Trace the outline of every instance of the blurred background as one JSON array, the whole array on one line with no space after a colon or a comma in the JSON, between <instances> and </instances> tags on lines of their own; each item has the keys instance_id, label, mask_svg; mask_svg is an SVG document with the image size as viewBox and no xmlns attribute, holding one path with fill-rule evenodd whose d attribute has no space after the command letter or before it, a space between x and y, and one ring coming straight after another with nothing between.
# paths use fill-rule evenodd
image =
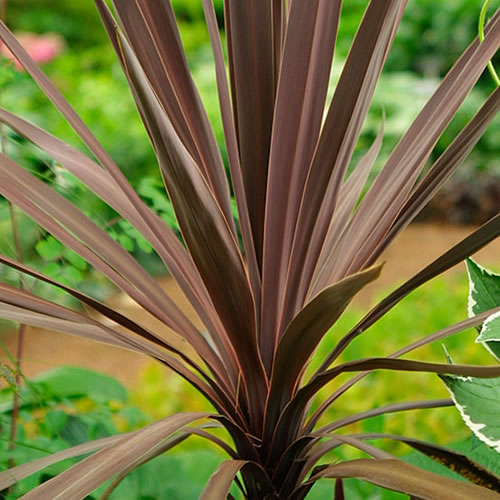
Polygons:
<instances>
[{"instance_id":1,"label":"blurred background","mask_svg":"<svg viewBox=\"0 0 500 500\"><path fill-rule=\"evenodd\" d=\"M162 186L153 152L135 108L125 80L92 1L34 0L6 2L6 21L130 179L142 198L175 228L175 216ZM481 0L456 0L449 2L430 0L410 0L377 90L355 155L360 155L369 147L380 127L382 114L386 114L384 143L374 174L458 57L476 35ZM362 294L319 349L324 354L376 299L382 296L500 210L500 121L497 117L455 176L386 254L387 265L382 280ZM204 408L204 403L185 385L159 367L136 356L53 333L31 329L25 347L24 372L31 377L60 364L77 363L113 376L129 389L122 402L106 403L107 411L113 414L116 429L125 430L176 411ZM466 317L467 286L464 266L445 277L438 279L410 296L363 339L346 352L344 359L385 354L417 338ZM6 152L69 198L101 225L163 283L181 304L184 300L147 243L130 226L83 188L80 183L44 154L11 131L4 130ZM77 287L134 315L141 313L96 274L80 258L19 213L17 217L26 262L54 278ZM172 0L190 66L225 158L225 146L219 112L212 57L200 0ZM74 133L29 77L4 51L0 66L1 105L85 151ZM337 417L403 399L447 397L442 385L426 383L430 376L407 376L396 391L389 374L379 373L369 378L340 403L344 405L332 411ZM361 430L381 429L445 443L470 436L454 409L425 412L425 417L394 415L370 424ZM436 146L432 158L437 158L483 103L495 85L486 71ZM344 2L330 91L331 95L367 1L351 0ZM492 360L474 342L475 332L466 332L445 342L455 362L488 363ZM15 256L9 205L0 197L0 252ZM16 333L12 325L0 322L0 362L7 362L16 349ZM500 246L495 242L478 256L479 263L499 270ZM46 418L47 411L37 416L28 410L23 417L34 425L25 430L37 439L44 435L37 423ZM441 345L419 351L419 359L445 361ZM79 412L96 412L102 399L86 396ZM68 300L46 286L36 285L35 291L64 302ZM196 476L190 465L179 458L169 466ZM1 279L17 284L18 274L0 266ZM223 0L215 0L217 14L223 35ZM169 498L190 498L191 493L179 493L179 485L172 487ZM359 498L380 498L372 491Z\"/></svg>"}]
</instances>

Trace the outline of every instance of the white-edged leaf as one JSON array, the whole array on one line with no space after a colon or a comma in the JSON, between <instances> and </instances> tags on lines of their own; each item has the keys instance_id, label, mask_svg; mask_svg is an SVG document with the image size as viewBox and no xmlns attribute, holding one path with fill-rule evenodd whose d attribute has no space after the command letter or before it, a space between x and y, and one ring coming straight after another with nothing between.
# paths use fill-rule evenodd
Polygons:
<instances>
[{"instance_id":1,"label":"white-edged leaf","mask_svg":"<svg viewBox=\"0 0 500 500\"><path fill-rule=\"evenodd\" d=\"M469 317L500 305L500 274L497 274L483 267L469 257L466 262L469 279L469 290L468 311Z\"/></svg>"},{"instance_id":2,"label":"white-edged leaf","mask_svg":"<svg viewBox=\"0 0 500 500\"><path fill-rule=\"evenodd\" d=\"M483 379L472 377L462 377L447 375L442 375L441 377L451 394L452 398L464 421L471 430L480 440L500 453L500 378L487 378Z\"/></svg>"},{"instance_id":3,"label":"white-edged leaf","mask_svg":"<svg viewBox=\"0 0 500 500\"><path fill-rule=\"evenodd\" d=\"M500 361L500 313L495 313L488 317L488 318L483 324L479 335L476 340L476 342L481 343Z\"/></svg>"},{"instance_id":4,"label":"white-edged leaf","mask_svg":"<svg viewBox=\"0 0 500 500\"><path fill-rule=\"evenodd\" d=\"M469 280L468 313L469 317L483 312L494 307L500 306L500 274L497 274L483 267L470 258L467 258L466 263ZM476 341L483 344L496 358L500 360L500 325L499 314L494 314L486 320L482 326L478 327L479 335Z\"/></svg>"}]
</instances>

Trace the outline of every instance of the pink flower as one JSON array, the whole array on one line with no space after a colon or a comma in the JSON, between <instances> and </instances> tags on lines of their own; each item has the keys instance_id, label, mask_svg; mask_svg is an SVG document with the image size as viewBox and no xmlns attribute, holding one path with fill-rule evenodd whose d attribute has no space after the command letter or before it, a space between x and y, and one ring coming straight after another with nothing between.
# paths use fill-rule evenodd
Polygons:
<instances>
[{"instance_id":1,"label":"pink flower","mask_svg":"<svg viewBox=\"0 0 500 500\"><path fill-rule=\"evenodd\" d=\"M35 62L40 63L50 62L52 60L64 50L65 44L63 38L57 34L51 33L40 35L32 33L17 33L16 38L22 45ZM0 51L1 54L11 60L14 61L16 69L22 71L23 69L21 65L5 45L2 44Z\"/></svg>"}]
</instances>

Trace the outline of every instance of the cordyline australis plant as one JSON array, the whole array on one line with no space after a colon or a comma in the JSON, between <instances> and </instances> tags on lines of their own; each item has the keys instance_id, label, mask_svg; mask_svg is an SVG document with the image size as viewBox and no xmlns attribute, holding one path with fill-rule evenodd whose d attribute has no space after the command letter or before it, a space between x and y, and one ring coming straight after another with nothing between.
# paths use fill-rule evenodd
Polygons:
<instances>
[{"instance_id":1,"label":"cordyline australis plant","mask_svg":"<svg viewBox=\"0 0 500 500\"><path fill-rule=\"evenodd\" d=\"M130 471L192 435L202 436L229 454L207 484L202 499L225 499L234 480L248 499L303 499L319 478L336 478L335 495L343 497L342 478L355 477L421 498L496 498L500 481L478 465L449 450L408 438L375 434L338 434L348 424L383 413L451 405L451 400L400 402L318 426L324 411L370 371L378 369L492 377L500 375L500 368L441 364L399 359L402 354L480 323L500 308L489 310L424 338L384 358L369 358L341 364L337 359L350 343L415 288L477 251L500 233L500 216L496 216L392 293L342 337L317 371L307 379L304 374L318 343L342 313L356 293L380 274L379 255L414 217L472 149L500 106L500 89L496 89L437 161L421 175L434 145L500 45L500 11L486 24L484 41L474 40L445 78L400 141L363 197L361 193L382 142L382 131L350 175L346 175L377 82L405 8L404 0L372 0L367 6L330 104L325 103L341 7L341 0L226 0L225 20L230 86L212 2L203 1L215 62L219 98L233 189L237 204L246 262L240 252L223 162L188 67L169 1L117 0L114 5L117 22L103 0L95 3L129 82L132 93L156 153L164 182L178 219L185 247L171 229L141 201L112 159L4 25L0 25L0 37L76 131L93 154L94 160L6 110L0 110L0 120L53 157L128 221L150 242L193 306L207 331L200 331L129 254L75 206L4 154L0 155L0 193L102 273L150 313L186 340L193 350L180 352L163 336L140 325L90 297L3 255L0 262L66 291L107 320L102 321L2 283L0 287L0 313L4 318L75 334L147 354L174 370L211 402L216 412L173 415L138 431L91 442L0 473L0 490L56 461L95 452L22 498L82 498L112 476L116 482ZM401 440L451 466L476 483L449 480L411 466L366 441L379 438ZM370 458L317 466L325 454L345 444L364 451ZM340 386L311 414L309 405L319 390L345 372L361 372ZM213 427L224 427L232 439L226 443L213 434Z\"/></svg>"}]
</instances>

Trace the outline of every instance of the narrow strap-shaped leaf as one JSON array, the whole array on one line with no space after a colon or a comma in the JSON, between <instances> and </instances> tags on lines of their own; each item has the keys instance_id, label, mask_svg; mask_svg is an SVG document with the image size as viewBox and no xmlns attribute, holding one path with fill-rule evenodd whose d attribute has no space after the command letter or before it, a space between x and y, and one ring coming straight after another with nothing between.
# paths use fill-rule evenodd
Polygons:
<instances>
[{"instance_id":1,"label":"narrow strap-shaped leaf","mask_svg":"<svg viewBox=\"0 0 500 500\"><path fill-rule=\"evenodd\" d=\"M463 240L454 246L389 295L378 304L349 332L342 338L334 349L322 364L317 373L324 370L342 353L352 340L363 333L370 326L390 310L412 291L460 262L480 249L500 235L500 214L490 220Z\"/></svg>"},{"instance_id":2,"label":"narrow strap-shaped leaf","mask_svg":"<svg viewBox=\"0 0 500 500\"><path fill-rule=\"evenodd\" d=\"M199 95L191 76L183 49L173 10L170 2L150 2L142 0L121 0L113 3L126 35L138 59L155 94L169 118L176 132L186 149L195 161L219 203L229 225L235 231L230 204L229 190L223 164L215 138Z\"/></svg>"},{"instance_id":3,"label":"narrow strap-shaped leaf","mask_svg":"<svg viewBox=\"0 0 500 500\"><path fill-rule=\"evenodd\" d=\"M45 94L61 113L82 140L116 182L117 185L137 210L137 214L154 228L156 225L152 213L144 204L127 180L122 172L74 110L50 81L8 29L0 20L0 38L39 86Z\"/></svg>"},{"instance_id":4,"label":"narrow strap-shaped leaf","mask_svg":"<svg viewBox=\"0 0 500 500\"><path fill-rule=\"evenodd\" d=\"M203 0L203 5L215 61L216 76L220 107L225 136L229 166L236 200L237 204L242 237L248 263L249 273L256 309L256 317L260 317L259 312L260 308L261 274L254 241L242 173L234 117L232 110L223 52L214 8L212 0Z\"/></svg>"},{"instance_id":5,"label":"narrow strap-shaped leaf","mask_svg":"<svg viewBox=\"0 0 500 500\"><path fill-rule=\"evenodd\" d=\"M373 95L376 85L401 16L406 0L375 0L370 2L355 38L333 97L308 175L299 216L295 230L294 244L289 264L288 282L286 287L287 295L284 310L286 314L282 320L282 329L294 312L296 303L298 308L308 288L333 214L337 203L340 189Z\"/></svg>"},{"instance_id":6,"label":"narrow strap-shaped leaf","mask_svg":"<svg viewBox=\"0 0 500 500\"><path fill-rule=\"evenodd\" d=\"M207 363L220 382L225 385L225 370L219 358L207 341L160 287L137 263L128 253L74 206L42 182L3 155L0 162L0 191L46 229L113 281L134 300L183 337L192 345ZM86 244L90 245L101 257L89 249ZM161 336L153 332L151 333L161 340Z\"/></svg>"},{"instance_id":7,"label":"narrow strap-shaped leaf","mask_svg":"<svg viewBox=\"0 0 500 500\"><path fill-rule=\"evenodd\" d=\"M302 413L311 399L321 388L341 374L349 372L381 369L408 372L425 372L443 374L453 374L465 376L474 376L482 378L500 377L500 366L482 366L450 364L441 364L391 358L367 358L341 364L316 376L298 391L282 412L279 420L276 426L269 456L270 462L274 460L282 443L288 443L296 436L302 421Z\"/></svg>"},{"instance_id":8,"label":"narrow strap-shaped leaf","mask_svg":"<svg viewBox=\"0 0 500 500\"><path fill-rule=\"evenodd\" d=\"M166 349L178 356L189 365L200 373L206 378L208 378L192 360L164 339L160 339L149 331L129 318L110 308L104 304L76 290L46 276L26 266L0 254L0 263L4 264L45 282L55 286L68 293L78 300L82 303L90 307L115 323L124 327L138 335L144 339L154 343L158 346ZM133 343L129 338L125 340L126 345L119 345L133 350ZM124 335L122 331L118 332L114 329L112 335L118 339ZM108 335L105 340L106 343L112 338ZM144 343L140 347L144 349Z\"/></svg>"},{"instance_id":9,"label":"narrow strap-shaped leaf","mask_svg":"<svg viewBox=\"0 0 500 500\"><path fill-rule=\"evenodd\" d=\"M368 410L364 412L354 414L334 421L322 427L315 432L315 434L323 434L343 427L375 416L404 411L423 409L439 408L453 406L453 401L449 398L447 399L416 401L390 404Z\"/></svg>"},{"instance_id":10,"label":"narrow strap-shaped leaf","mask_svg":"<svg viewBox=\"0 0 500 500\"><path fill-rule=\"evenodd\" d=\"M321 478L358 478L388 489L429 499L439 499L469 500L473 498L490 499L498 498L497 493L482 487L448 478L424 470L397 459L360 459L328 466L313 476L309 481L314 482Z\"/></svg>"},{"instance_id":11,"label":"narrow strap-shaped leaf","mask_svg":"<svg viewBox=\"0 0 500 500\"><path fill-rule=\"evenodd\" d=\"M269 372L275 348L277 328L288 264L297 217L302 197L304 185L320 131L325 103L341 7L341 0L311 0L307 2L293 2L290 7L275 108L270 154L264 235L262 293L262 332L260 342L265 366Z\"/></svg>"},{"instance_id":12,"label":"narrow strap-shaped leaf","mask_svg":"<svg viewBox=\"0 0 500 500\"><path fill-rule=\"evenodd\" d=\"M206 485L199 498L199 500L211 500L226 499L232 484L237 474L246 463L249 463L245 460L230 460L222 462L215 472L211 475Z\"/></svg>"},{"instance_id":13,"label":"narrow strap-shaped leaf","mask_svg":"<svg viewBox=\"0 0 500 500\"><path fill-rule=\"evenodd\" d=\"M380 173L361 203L352 222L349 232L346 236L344 248L359 248L355 257L343 255L337 276L342 276L344 272L361 268L374 252L393 223L409 195L435 144L480 76L488 62L500 46L500 8L493 19L488 25L488 31L483 43L476 39L448 73L394 150Z\"/></svg>"},{"instance_id":14,"label":"narrow strap-shaped leaf","mask_svg":"<svg viewBox=\"0 0 500 500\"><path fill-rule=\"evenodd\" d=\"M261 267L268 166L274 107L276 83L275 76L280 63L275 58L273 31L274 27L272 3L270 0L255 0L251 1L230 0L224 1L228 60L231 82L233 110L238 140L242 174L258 263Z\"/></svg>"},{"instance_id":15,"label":"narrow strap-shaped leaf","mask_svg":"<svg viewBox=\"0 0 500 500\"><path fill-rule=\"evenodd\" d=\"M102 495L101 499L106 499L111 492L115 490L118 485L133 471L144 464L166 452L186 440L190 435L186 433L180 433L179 435L173 436L165 441L160 443L141 457L140 461L133 464L121 471L111 482Z\"/></svg>"},{"instance_id":16,"label":"narrow strap-shaped leaf","mask_svg":"<svg viewBox=\"0 0 500 500\"><path fill-rule=\"evenodd\" d=\"M421 347L443 339L469 328L479 325L490 315L500 311L499 307L447 327L433 334L424 337L392 353L389 357L394 358L400 357ZM342 385L327 398L313 414L305 428L305 432L310 432L321 416L332 403L346 392L350 388L363 378L368 375L369 371L365 371L357 375Z\"/></svg>"},{"instance_id":17,"label":"narrow strap-shaped leaf","mask_svg":"<svg viewBox=\"0 0 500 500\"><path fill-rule=\"evenodd\" d=\"M341 238L349 219L366 183L368 176L379 153L382 143L384 131L384 126L382 122L380 130L375 140L342 187L339 198L338 205L335 211L326 235L322 250L319 257L308 292L307 296L311 296L317 293L323 288L329 284L332 271L335 267L334 256L334 251ZM302 294L298 294L297 299L302 298ZM296 307L297 303L292 305ZM288 306L292 306L291 302Z\"/></svg>"},{"instance_id":18,"label":"narrow strap-shaped leaf","mask_svg":"<svg viewBox=\"0 0 500 500\"><path fill-rule=\"evenodd\" d=\"M383 450L367 443L360 439L354 435L335 435L336 439L357 449L366 453L374 458L381 459L389 459L394 458L394 456Z\"/></svg>"},{"instance_id":19,"label":"narrow strap-shaped leaf","mask_svg":"<svg viewBox=\"0 0 500 500\"><path fill-rule=\"evenodd\" d=\"M173 274L181 286L207 328L212 340L221 354L228 370L228 378L234 387L237 383L237 364L224 328L214 309L203 282L196 269L196 281L193 285L189 283L193 288L192 293L190 288L186 288L185 280L183 275L175 272L178 268L182 270L186 265L194 268L191 256L185 251L180 259L174 247L172 256L176 259ZM95 0L104 25L111 41L118 55L120 62L128 80L135 100L144 123L148 131L150 138L154 141L153 132L144 113L142 105L128 70L122 45L129 45L124 39L120 40L119 29L109 9L103 0ZM157 230L156 235L166 250L171 246L178 247L180 243L175 236L171 238L165 238L164 233L169 236L168 231L172 233L169 227L167 233ZM129 50L130 58L136 61L136 56ZM166 258L168 263L169 254ZM164 255L159 251L160 256ZM143 74L142 70L138 72Z\"/></svg>"},{"instance_id":20,"label":"narrow strap-shaped leaf","mask_svg":"<svg viewBox=\"0 0 500 500\"><path fill-rule=\"evenodd\" d=\"M393 240L413 219L435 194L467 156L478 141L492 120L496 117L500 107L500 86L491 95L472 119L457 136L414 188L411 195L404 205L395 222L381 244L368 262L375 261L380 254Z\"/></svg>"},{"instance_id":21,"label":"narrow strap-shaped leaf","mask_svg":"<svg viewBox=\"0 0 500 500\"><path fill-rule=\"evenodd\" d=\"M125 195L136 210L137 215L145 221L161 240L162 232L158 230L158 217L147 208L109 155L102 147L92 133L60 93L36 64L4 24L0 20L0 37L32 77L69 123L116 182L117 186ZM210 301L207 297L203 308L210 311Z\"/></svg>"},{"instance_id":22,"label":"narrow strap-shaped leaf","mask_svg":"<svg viewBox=\"0 0 500 500\"><path fill-rule=\"evenodd\" d=\"M71 295L82 303L90 307L112 321L130 330L148 340L162 346L166 345L164 341L160 340L134 321L115 310L79 291L42 274L37 271L6 256L0 254L0 263L1 263L28 275L57 287Z\"/></svg>"},{"instance_id":23,"label":"narrow strap-shaped leaf","mask_svg":"<svg viewBox=\"0 0 500 500\"><path fill-rule=\"evenodd\" d=\"M304 368L323 336L339 317L357 292L379 276L382 267L378 266L367 270L359 274L351 276L339 282L324 290L313 299L300 311L287 328L278 346L273 366L270 391L267 403L265 434L270 440L278 418L283 408L288 402L298 382L299 377Z\"/></svg>"},{"instance_id":24,"label":"narrow strap-shaped leaf","mask_svg":"<svg viewBox=\"0 0 500 500\"><path fill-rule=\"evenodd\" d=\"M274 492L270 481L266 473L262 467L256 463L245 460L228 460L221 463L217 469L209 479L207 484L200 496L198 500L223 500L227 498L231 486L238 472L242 471L242 469L251 469L252 473L249 478L259 484L256 492L262 498L272 498ZM249 483L248 487L253 486Z\"/></svg>"},{"instance_id":25,"label":"narrow strap-shaped leaf","mask_svg":"<svg viewBox=\"0 0 500 500\"><path fill-rule=\"evenodd\" d=\"M0 490L4 490L19 481L43 469L60 461L80 456L100 449L126 438L128 434L122 434L111 436L88 442L60 451L52 453L44 457L19 465L14 468L0 472Z\"/></svg>"},{"instance_id":26,"label":"narrow strap-shaped leaf","mask_svg":"<svg viewBox=\"0 0 500 500\"><path fill-rule=\"evenodd\" d=\"M91 324L88 324L82 321L74 321L52 316L46 313L41 313L28 310L23 307L19 307L6 303L0 300L0 318L17 322L31 326L64 332L80 336L111 345L116 347L127 348L141 353L141 349L134 349L128 345L106 334L100 329Z\"/></svg>"},{"instance_id":27,"label":"narrow strap-shaped leaf","mask_svg":"<svg viewBox=\"0 0 500 500\"><path fill-rule=\"evenodd\" d=\"M0 284L0 316L6 319L44 328L52 329L135 351L144 353L165 364L193 385L212 402L218 408L227 408L232 409L234 405L229 398L223 382L219 385L211 380L209 376L192 360L169 343L143 335L139 337L134 336L125 331L114 329L91 318L36 296L29 291L17 289L6 284ZM207 383L186 368L185 363L198 372ZM178 356L184 363L166 353L166 350Z\"/></svg>"},{"instance_id":28,"label":"narrow strap-shaped leaf","mask_svg":"<svg viewBox=\"0 0 500 500\"><path fill-rule=\"evenodd\" d=\"M34 143L49 154L71 172L104 201L135 226L138 231L151 243L165 263L168 269L195 308L202 321L210 332L214 333L217 322L214 311L200 277L188 253L170 227L159 217L155 214L151 214L154 224L147 224L135 209L133 205L121 191L109 174L84 154L37 127L5 110L0 109L0 120L7 124L14 130ZM157 231L153 229L156 225Z\"/></svg>"},{"instance_id":29,"label":"narrow strap-shaped leaf","mask_svg":"<svg viewBox=\"0 0 500 500\"><path fill-rule=\"evenodd\" d=\"M179 333L197 336L195 328L161 288L128 253L103 230L66 199L4 155L0 155L0 192L16 204L20 205L29 215L48 230L55 231L54 237L61 239L84 258L114 281L143 306ZM76 240L69 231L77 237L83 244ZM50 224L50 219L58 224ZM86 246L93 248L91 252Z\"/></svg>"},{"instance_id":30,"label":"narrow strap-shaped leaf","mask_svg":"<svg viewBox=\"0 0 500 500\"><path fill-rule=\"evenodd\" d=\"M208 417L207 413L180 413L150 425L93 454L60 474L32 490L22 498L29 500L58 500L83 498L105 481L140 460L143 455L174 433L193 422Z\"/></svg>"},{"instance_id":31,"label":"narrow strap-shaped leaf","mask_svg":"<svg viewBox=\"0 0 500 500\"><path fill-rule=\"evenodd\" d=\"M304 452L312 441L317 440L310 436L302 436L302 437L294 441L283 453L274 469L274 471L272 479L277 488L281 497L287 498L296 486L298 484L296 480L297 476L297 472L301 469L305 461Z\"/></svg>"},{"instance_id":32,"label":"narrow strap-shaped leaf","mask_svg":"<svg viewBox=\"0 0 500 500\"><path fill-rule=\"evenodd\" d=\"M379 438L388 439L401 442L424 454L475 484L500 493L500 478L481 465L460 452L431 443L407 437L390 434L375 434L367 436L367 439Z\"/></svg>"},{"instance_id":33,"label":"narrow strap-shaped leaf","mask_svg":"<svg viewBox=\"0 0 500 500\"><path fill-rule=\"evenodd\" d=\"M155 141L155 147L170 198L174 207L183 237L203 280L233 346L243 373L243 383L253 395L250 401L261 407L255 414L262 413L267 382L257 346L255 310L251 290L238 246L212 193L191 157L182 144L171 124L155 97L136 59L131 52L126 41L122 39L122 48L129 76L135 87L143 114L146 118Z\"/></svg>"},{"instance_id":34,"label":"narrow strap-shaped leaf","mask_svg":"<svg viewBox=\"0 0 500 500\"><path fill-rule=\"evenodd\" d=\"M3 22L0 21L0 37L44 92L62 114L92 152L113 178L116 182L118 187L130 201L137 211L137 214L153 228L157 227L157 221L154 220L154 214L147 208L128 182L121 171L106 151L105 151L91 132L60 93L36 64L8 29Z\"/></svg>"}]
</instances>

